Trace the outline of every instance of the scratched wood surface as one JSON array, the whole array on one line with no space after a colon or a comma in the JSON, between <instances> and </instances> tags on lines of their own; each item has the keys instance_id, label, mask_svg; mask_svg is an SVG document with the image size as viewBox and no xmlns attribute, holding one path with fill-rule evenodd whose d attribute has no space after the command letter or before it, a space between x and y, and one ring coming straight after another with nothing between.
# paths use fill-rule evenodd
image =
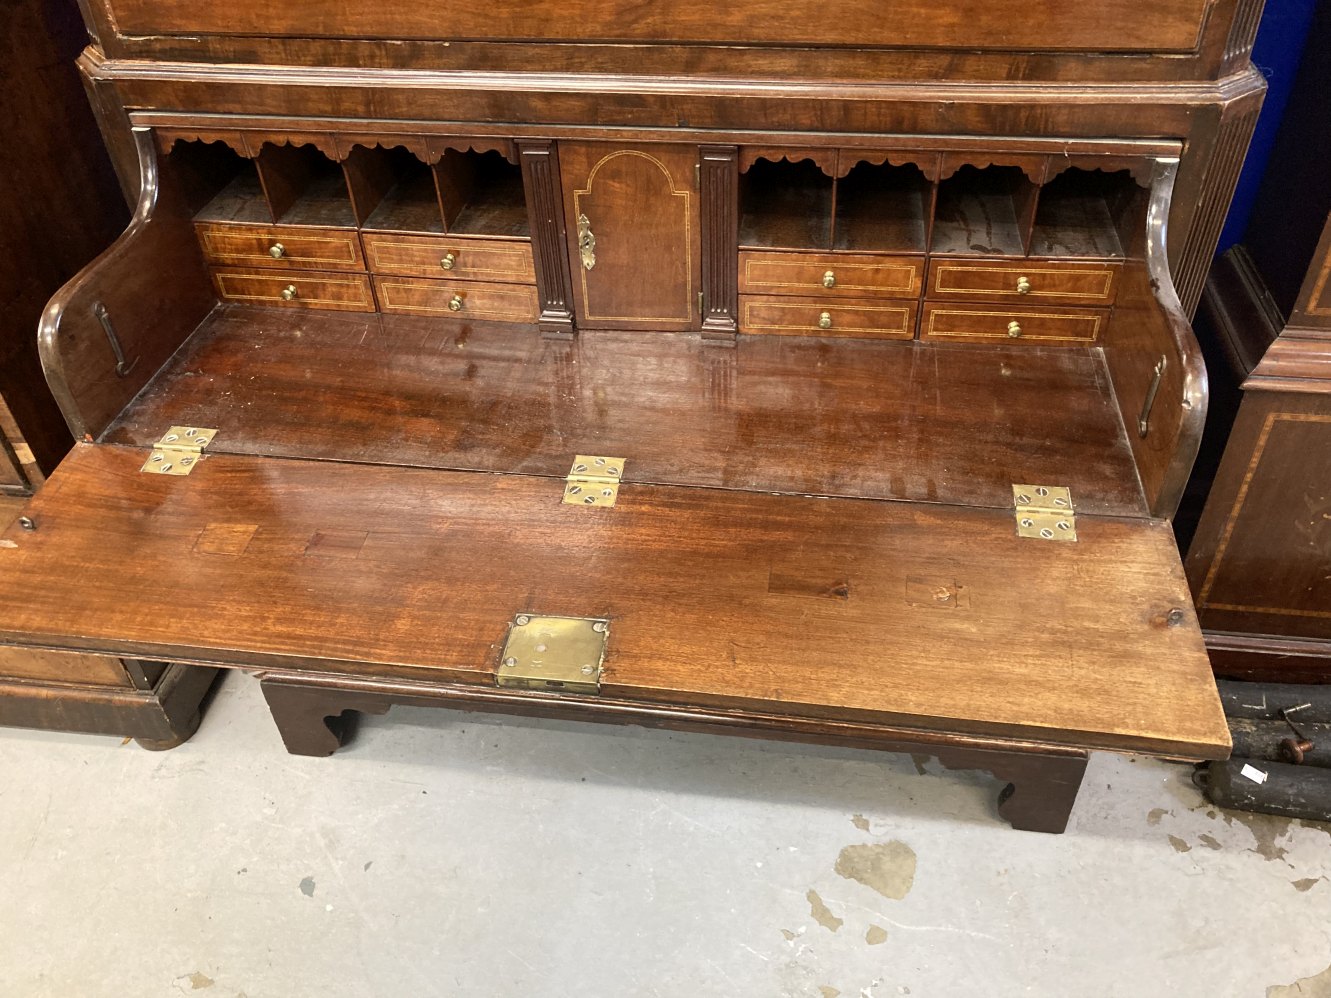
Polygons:
<instances>
[{"instance_id":1,"label":"scratched wood surface","mask_svg":"<svg viewBox=\"0 0 1331 998\"><path fill-rule=\"evenodd\" d=\"M604 692L667 704L757 708L800 716L882 721L1079 745L1190 756L1225 755L1226 726L1169 527L1161 521L1081 517L1076 545L1018 539L1010 512L917 504L812 498L625 484L616 508L596 510L560 504L561 484L544 478L212 455L187 478L142 475L140 449L81 444L33 503L34 533L11 526L0 545L0 640L180 660L490 684L507 627L518 612L607 617L612 621Z\"/></svg>"},{"instance_id":2,"label":"scratched wood surface","mask_svg":"<svg viewBox=\"0 0 1331 998\"><path fill-rule=\"evenodd\" d=\"M976 346L857 342L845 339L746 337L733 350L704 346L695 335L584 331L575 343L543 342L530 327L382 315L350 316L229 306L210 316L193 341L130 407L104 440L147 446L172 424L195 423L219 429L213 451L565 476L577 452L626 457L634 481L768 491L869 497L1010 507L1012 482L1068 484L1085 512L1140 515L1146 510L1101 355L1093 350L1016 345Z\"/></svg>"}]
</instances>

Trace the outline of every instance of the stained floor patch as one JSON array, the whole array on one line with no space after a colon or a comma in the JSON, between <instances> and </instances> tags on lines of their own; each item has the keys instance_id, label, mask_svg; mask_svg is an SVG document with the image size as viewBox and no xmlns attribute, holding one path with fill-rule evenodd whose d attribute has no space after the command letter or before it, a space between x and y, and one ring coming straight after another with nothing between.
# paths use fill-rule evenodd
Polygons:
<instances>
[{"instance_id":1,"label":"stained floor patch","mask_svg":"<svg viewBox=\"0 0 1331 998\"><path fill-rule=\"evenodd\" d=\"M1289 985L1271 985L1266 990L1266 998L1331 998L1331 966L1318 974L1301 979Z\"/></svg>"},{"instance_id":2,"label":"stained floor patch","mask_svg":"<svg viewBox=\"0 0 1331 998\"><path fill-rule=\"evenodd\" d=\"M871 888L889 899L902 900L912 888L916 870L917 856L906 843L894 840L888 843L852 845L842 848L835 865L835 872L844 878L854 880Z\"/></svg>"},{"instance_id":3,"label":"stained floor patch","mask_svg":"<svg viewBox=\"0 0 1331 998\"><path fill-rule=\"evenodd\" d=\"M820 924L834 933L844 924L844 920L835 916L830 910L816 891L811 889L805 894L810 907L811 916Z\"/></svg>"},{"instance_id":4,"label":"stained floor patch","mask_svg":"<svg viewBox=\"0 0 1331 998\"><path fill-rule=\"evenodd\" d=\"M1149 825L1154 826L1158 825L1163 817L1168 814L1173 814L1168 809L1161 807L1156 807L1147 813L1147 821Z\"/></svg>"},{"instance_id":5,"label":"stained floor patch","mask_svg":"<svg viewBox=\"0 0 1331 998\"><path fill-rule=\"evenodd\" d=\"M1209 834L1202 833L1199 837L1199 841L1208 848L1214 850L1220 850L1224 847L1218 840Z\"/></svg>"},{"instance_id":6,"label":"stained floor patch","mask_svg":"<svg viewBox=\"0 0 1331 998\"><path fill-rule=\"evenodd\" d=\"M1300 892L1307 892L1318 883L1324 879L1323 877L1311 877L1290 882Z\"/></svg>"},{"instance_id":7,"label":"stained floor patch","mask_svg":"<svg viewBox=\"0 0 1331 998\"><path fill-rule=\"evenodd\" d=\"M1171 834L1168 839L1173 848L1180 853L1186 853L1192 850L1192 846L1184 840L1176 836Z\"/></svg>"},{"instance_id":8,"label":"stained floor patch","mask_svg":"<svg viewBox=\"0 0 1331 998\"><path fill-rule=\"evenodd\" d=\"M871 924L865 934L865 942L869 945L880 945L886 941L888 937L887 931L880 926Z\"/></svg>"},{"instance_id":9,"label":"stained floor patch","mask_svg":"<svg viewBox=\"0 0 1331 998\"><path fill-rule=\"evenodd\" d=\"M854 826L862 831L868 832L870 829L870 823L862 814L854 814L851 820Z\"/></svg>"},{"instance_id":10,"label":"stained floor patch","mask_svg":"<svg viewBox=\"0 0 1331 998\"><path fill-rule=\"evenodd\" d=\"M316 883L312 877L305 877L300 882L299 887L301 892L307 897L312 897L315 891Z\"/></svg>"},{"instance_id":11,"label":"stained floor patch","mask_svg":"<svg viewBox=\"0 0 1331 998\"><path fill-rule=\"evenodd\" d=\"M821 998L837 998L841 994L840 990L828 985L821 985L819 989Z\"/></svg>"}]
</instances>

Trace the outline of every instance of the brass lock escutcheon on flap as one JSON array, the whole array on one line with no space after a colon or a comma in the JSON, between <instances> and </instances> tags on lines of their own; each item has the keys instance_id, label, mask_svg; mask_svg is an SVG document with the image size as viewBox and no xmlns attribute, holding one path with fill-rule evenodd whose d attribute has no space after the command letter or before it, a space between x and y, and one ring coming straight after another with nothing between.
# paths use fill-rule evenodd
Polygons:
<instances>
[{"instance_id":1,"label":"brass lock escutcheon on flap","mask_svg":"<svg viewBox=\"0 0 1331 998\"><path fill-rule=\"evenodd\" d=\"M625 463L625 458L577 455L567 477L563 497L563 504L586 506L613 507L616 503Z\"/></svg>"},{"instance_id":2,"label":"brass lock escutcheon on flap","mask_svg":"<svg viewBox=\"0 0 1331 998\"><path fill-rule=\"evenodd\" d=\"M578 229L578 243L582 266L589 271L594 268L596 261L595 253L596 241L595 236L592 230L590 221L585 214L579 214L577 221Z\"/></svg>"},{"instance_id":3,"label":"brass lock escutcheon on flap","mask_svg":"<svg viewBox=\"0 0 1331 998\"><path fill-rule=\"evenodd\" d=\"M1018 484L1013 484L1013 491L1018 537L1056 541L1075 542L1077 538L1075 514L1070 490L1066 487Z\"/></svg>"},{"instance_id":4,"label":"brass lock escutcheon on flap","mask_svg":"<svg viewBox=\"0 0 1331 998\"><path fill-rule=\"evenodd\" d=\"M179 426L173 426L154 445L153 449L141 469L142 473L178 476L189 475L197 464L201 453L212 441L218 431L213 429Z\"/></svg>"},{"instance_id":5,"label":"brass lock escutcheon on flap","mask_svg":"<svg viewBox=\"0 0 1331 998\"><path fill-rule=\"evenodd\" d=\"M497 686L504 687L586 693L598 693L609 630L609 620L597 618L578 618L519 614L514 620L502 652L496 674Z\"/></svg>"}]
</instances>

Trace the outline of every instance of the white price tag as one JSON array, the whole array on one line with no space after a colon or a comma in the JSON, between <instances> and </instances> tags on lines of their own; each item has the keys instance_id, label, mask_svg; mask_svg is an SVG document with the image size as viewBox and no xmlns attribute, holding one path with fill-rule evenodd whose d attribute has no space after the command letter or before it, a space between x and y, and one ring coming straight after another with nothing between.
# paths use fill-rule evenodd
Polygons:
<instances>
[{"instance_id":1,"label":"white price tag","mask_svg":"<svg viewBox=\"0 0 1331 998\"><path fill-rule=\"evenodd\" d=\"M1262 784L1267 780L1268 774L1248 764L1244 764L1241 770L1241 775L1255 783Z\"/></svg>"}]
</instances>

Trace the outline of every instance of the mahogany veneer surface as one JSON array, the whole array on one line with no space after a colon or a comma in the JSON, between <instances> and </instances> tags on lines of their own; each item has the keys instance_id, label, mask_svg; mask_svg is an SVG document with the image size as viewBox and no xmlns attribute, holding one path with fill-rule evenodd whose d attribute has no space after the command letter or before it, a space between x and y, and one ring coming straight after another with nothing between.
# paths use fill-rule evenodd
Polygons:
<instances>
[{"instance_id":1,"label":"mahogany veneer surface","mask_svg":"<svg viewBox=\"0 0 1331 998\"><path fill-rule=\"evenodd\" d=\"M167 647L187 661L490 684L509 624L518 612L607 617L612 621L602 693L661 703L757 708L800 716L879 721L1102 748L1220 757L1229 741L1169 527L1162 521L1080 517L1076 545L1019 539L1009 511L625 484L613 510L562 505L560 483L541 478L224 455L207 456L187 479L141 474L141 448L82 445L63 463L31 508L37 531L8 528L0 545L0 639L141 652Z\"/></svg>"},{"instance_id":2,"label":"mahogany veneer surface","mask_svg":"<svg viewBox=\"0 0 1331 998\"><path fill-rule=\"evenodd\" d=\"M1079 511L1138 516L1147 512L1102 357L1096 349L1009 344L963 346L808 337L742 337L735 349L708 347L694 334L585 331L572 344L543 341L528 326L229 306L218 309L104 436L106 442L148 446L173 424L197 424L219 429L211 451L564 477L576 453L626 457L628 478L640 482L1011 507L1013 482L1071 485Z\"/></svg>"}]
</instances>

